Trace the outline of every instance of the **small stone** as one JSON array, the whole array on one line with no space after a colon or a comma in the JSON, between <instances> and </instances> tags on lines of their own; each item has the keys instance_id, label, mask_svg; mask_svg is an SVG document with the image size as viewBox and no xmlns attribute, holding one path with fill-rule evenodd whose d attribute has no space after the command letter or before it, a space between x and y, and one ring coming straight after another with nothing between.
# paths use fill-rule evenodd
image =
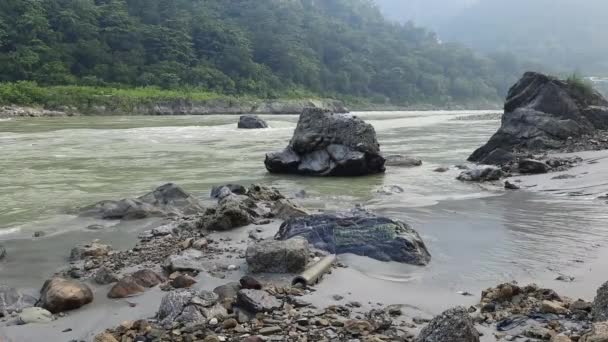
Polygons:
<instances>
[{"instance_id":1,"label":"small stone","mask_svg":"<svg viewBox=\"0 0 608 342\"><path fill-rule=\"evenodd\" d=\"M273 326L269 327L266 327L259 330L259 332L261 335L265 335L265 336L274 334L279 333L283 330L282 329L280 326Z\"/></svg>"},{"instance_id":2,"label":"small stone","mask_svg":"<svg viewBox=\"0 0 608 342\"><path fill-rule=\"evenodd\" d=\"M344 297L340 295L333 295L332 298L336 301L340 301L344 299Z\"/></svg>"},{"instance_id":3,"label":"small stone","mask_svg":"<svg viewBox=\"0 0 608 342\"><path fill-rule=\"evenodd\" d=\"M250 276L245 276L240 279L241 288L244 289L249 289L260 290L262 289L262 285L259 281L254 278Z\"/></svg>"},{"instance_id":4,"label":"small stone","mask_svg":"<svg viewBox=\"0 0 608 342\"><path fill-rule=\"evenodd\" d=\"M231 329L235 328L238 324L237 320L233 318L232 318L225 320L223 323L223 328L226 329Z\"/></svg>"},{"instance_id":5,"label":"small stone","mask_svg":"<svg viewBox=\"0 0 608 342\"><path fill-rule=\"evenodd\" d=\"M219 323L217 318L214 318L210 319L208 323L210 324L208 325L215 326L219 324L217 323Z\"/></svg>"},{"instance_id":6,"label":"small stone","mask_svg":"<svg viewBox=\"0 0 608 342\"><path fill-rule=\"evenodd\" d=\"M36 238L45 236L46 234L45 232L41 231L37 231L33 233L33 237L37 237Z\"/></svg>"}]
</instances>

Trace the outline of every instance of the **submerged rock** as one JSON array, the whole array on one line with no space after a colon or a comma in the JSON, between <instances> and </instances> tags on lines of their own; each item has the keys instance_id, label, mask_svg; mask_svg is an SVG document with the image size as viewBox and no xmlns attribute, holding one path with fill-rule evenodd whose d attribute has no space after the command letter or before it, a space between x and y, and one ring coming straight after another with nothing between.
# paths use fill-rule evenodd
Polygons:
<instances>
[{"instance_id":1,"label":"submerged rock","mask_svg":"<svg viewBox=\"0 0 608 342\"><path fill-rule=\"evenodd\" d=\"M385 166L406 167L412 167L421 166L422 164L422 160L413 157L400 155L388 155L384 157L386 159Z\"/></svg>"},{"instance_id":2,"label":"submerged rock","mask_svg":"<svg viewBox=\"0 0 608 342\"><path fill-rule=\"evenodd\" d=\"M474 324L466 309L462 307L457 307L446 311L432 319L430 323L421 331L415 342L480 342L480 337L479 332L475 329Z\"/></svg>"},{"instance_id":3,"label":"submerged rock","mask_svg":"<svg viewBox=\"0 0 608 342\"><path fill-rule=\"evenodd\" d=\"M257 129L268 128L268 127L267 123L256 115L244 115L239 117L238 128L243 129Z\"/></svg>"},{"instance_id":4,"label":"submerged rock","mask_svg":"<svg viewBox=\"0 0 608 342\"><path fill-rule=\"evenodd\" d=\"M37 301L37 298L14 288L9 287L5 285L0 285L0 317L9 315L14 312L18 312L28 307L31 307L35 305Z\"/></svg>"},{"instance_id":5,"label":"submerged rock","mask_svg":"<svg viewBox=\"0 0 608 342\"><path fill-rule=\"evenodd\" d=\"M226 185L213 186L210 194L212 198L221 199L231 194L240 195L244 195L247 193L247 189L243 186L238 184L224 184Z\"/></svg>"},{"instance_id":6,"label":"submerged rock","mask_svg":"<svg viewBox=\"0 0 608 342\"><path fill-rule=\"evenodd\" d=\"M62 312L79 308L93 301L93 293L87 285L76 281L55 277L45 282L41 290L41 297L38 305L54 313Z\"/></svg>"},{"instance_id":7,"label":"submerged rock","mask_svg":"<svg viewBox=\"0 0 608 342\"><path fill-rule=\"evenodd\" d=\"M351 213L337 215L329 214L312 215L291 219L283 223L275 237L279 240L285 240L297 237L305 237L314 247L337 254L351 253L372 258L383 261L394 261L417 265L425 265L429 262L431 257L424 243L416 231L404 222L374 215L364 211L355 211Z\"/></svg>"},{"instance_id":8,"label":"submerged rock","mask_svg":"<svg viewBox=\"0 0 608 342\"><path fill-rule=\"evenodd\" d=\"M247 247L246 254L246 260L249 266L250 271L256 273L295 273L302 272L305 268L308 262L309 252L308 242L303 239L289 239L291 240L281 241L268 240L255 243Z\"/></svg>"},{"instance_id":9,"label":"submerged rock","mask_svg":"<svg viewBox=\"0 0 608 342\"><path fill-rule=\"evenodd\" d=\"M509 91L504 108L501 127L487 143L476 151L469 157L469 161L482 162L489 162L494 151L500 149L508 153L520 151L527 152L536 152L559 149L599 130L608 130L608 102L597 92L580 85L541 74L528 71Z\"/></svg>"},{"instance_id":10,"label":"submerged rock","mask_svg":"<svg viewBox=\"0 0 608 342\"><path fill-rule=\"evenodd\" d=\"M6 250L4 246L0 245L0 260L4 259L5 258L7 254Z\"/></svg>"},{"instance_id":11,"label":"submerged rock","mask_svg":"<svg viewBox=\"0 0 608 342\"><path fill-rule=\"evenodd\" d=\"M164 185L145 195L135 199L109 200L99 202L91 206L81 209L80 216L89 216L104 219L124 219L129 220L163 216L171 214L184 215L193 214L204 210L203 206L200 201L175 184L170 183Z\"/></svg>"},{"instance_id":12,"label":"submerged rock","mask_svg":"<svg viewBox=\"0 0 608 342\"><path fill-rule=\"evenodd\" d=\"M492 166L484 166L472 169L461 172L457 179L461 181L478 182L482 182L495 181L499 180L504 176L504 172L500 169L496 167Z\"/></svg>"},{"instance_id":13,"label":"submerged rock","mask_svg":"<svg viewBox=\"0 0 608 342\"><path fill-rule=\"evenodd\" d=\"M348 114L337 114L321 109L310 108L303 111L293 136L287 148L280 152L266 154L265 164L268 171L272 173L288 173L321 176L359 176L369 174L381 173L385 171L385 160L380 154L380 148L374 128L360 119Z\"/></svg>"},{"instance_id":14,"label":"submerged rock","mask_svg":"<svg viewBox=\"0 0 608 342\"><path fill-rule=\"evenodd\" d=\"M523 174L540 174L549 173L550 167L544 162L531 159L521 159L518 164L518 171Z\"/></svg>"}]
</instances>

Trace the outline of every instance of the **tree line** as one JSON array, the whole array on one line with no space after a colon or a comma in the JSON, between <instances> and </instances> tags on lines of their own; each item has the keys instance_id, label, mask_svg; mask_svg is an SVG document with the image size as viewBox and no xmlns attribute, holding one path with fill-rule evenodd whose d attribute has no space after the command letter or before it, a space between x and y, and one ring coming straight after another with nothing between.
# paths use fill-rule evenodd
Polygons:
<instances>
[{"instance_id":1,"label":"tree line","mask_svg":"<svg viewBox=\"0 0 608 342\"><path fill-rule=\"evenodd\" d=\"M411 24L402 25L386 21L372 0L23 0L2 0L0 4L0 82L33 81L40 85L74 85L104 87L158 87L164 89L194 88L229 95L251 95L268 98L283 96L287 91L342 97L366 98L378 103L405 105L420 103L463 103L480 100L498 101L523 70L523 66L509 55L482 57L459 45L442 43L434 33Z\"/></svg>"}]
</instances>

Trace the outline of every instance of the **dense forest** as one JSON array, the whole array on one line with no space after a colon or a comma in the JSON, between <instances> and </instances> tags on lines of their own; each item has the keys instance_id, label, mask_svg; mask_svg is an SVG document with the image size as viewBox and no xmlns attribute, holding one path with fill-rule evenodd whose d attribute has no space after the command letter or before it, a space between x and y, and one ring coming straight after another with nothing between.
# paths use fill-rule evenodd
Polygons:
<instances>
[{"instance_id":1,"label":"dense forest","mask_svg":"<svg viewBox=\"0 0 608 342\"><path fill-rule=\"evenodd\" d=\"M163 89L195 88L223 94L274 97L282 96L287 92L370 99L374 102L407 105L419 103L471 103L477 101L498 101L524 69L508 54L496 55L491 58L476 56L472 51L458 45L440 43L434 33L410 24L397 24L386 21L372 0L37 0L1 0L0 5L0 82L33 81L40 85L72 85L106 87L159 87Z\"/></svg>"},{"instance_id":2,"label":"dense forest","mask_svg":"<svg viewBox=\"0 0 608 342\"><path fill-rule=\"evenodd\" d=\"M597 75L608 76L608 61L605 57L608 53L608 40L605 36L608 29L608 23L605 19L605 15L608 11L608 1L602 0L467 0L377 0L383 11L392 18L404 22L412 20L416 23L433 27L442 41L459 42L481 53L511 53L519 59L542 64L557 73L571 73L575 71L585 75Z\"/></svg>"}]
</instances>

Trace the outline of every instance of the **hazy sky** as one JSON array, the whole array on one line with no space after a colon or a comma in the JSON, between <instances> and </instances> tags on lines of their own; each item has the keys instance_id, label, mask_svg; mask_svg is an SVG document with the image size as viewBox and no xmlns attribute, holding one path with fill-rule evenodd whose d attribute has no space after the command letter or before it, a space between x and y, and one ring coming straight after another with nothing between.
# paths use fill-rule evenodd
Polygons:
<instances>
[{"instance_id":1,"label":"hazy sky","mask_svg":"<svg viewBox=\"0 0 608 342\"><path fill-rule=\"evenodd\" d=\"M376 0L385 15L391 19L398 20L403 22L408 21L413 21L421 26L436 28L445 21L457 15L468 6L480 0Z\"/></svg>"}]
</instances>

